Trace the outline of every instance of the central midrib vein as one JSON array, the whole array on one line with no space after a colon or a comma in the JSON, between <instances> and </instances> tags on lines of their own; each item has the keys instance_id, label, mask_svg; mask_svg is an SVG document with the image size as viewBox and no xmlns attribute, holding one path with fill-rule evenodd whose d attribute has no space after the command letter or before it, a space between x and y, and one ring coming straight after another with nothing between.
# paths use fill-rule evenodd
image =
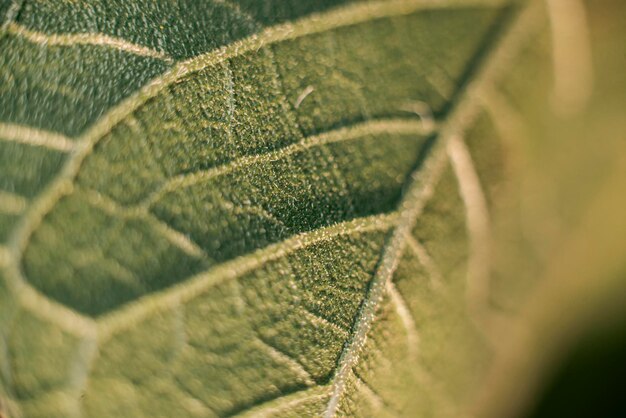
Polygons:
<instances>
[{"instance_id":1,"label":"central midrib vein","mask_svg":"<svg viewBox=\"0 0 626 418\"><path fill-rule=\"evenodd\" d=\"M524 38L535 19L536 0L528 0L525 5L520 7L510 19L506 28L497 36L497 40L488 53L481 57L472 70L467 84L463 86L442 126L440 133L433 139L434 143L424 161L412 174L409 186L400 204L399 213L400 218L389 242L384 248L379 265L371 282L369 291L357 316L351 341L346 346L340 357L337 370L331 384L331 396L323 415L326 418L331 418L335 416L346 387L346 381L350 376L352 368L357 364L359 356L365 344L379 306L385 295L387 282L391 280L406 245L406 240L423 209L433 192L436 183L446 166L447 160L447 143L450 138L458 134L475 119L480 104L470 98L493 79L505 67L511 51L515 49Z\"/></svg>"}]
</instances>

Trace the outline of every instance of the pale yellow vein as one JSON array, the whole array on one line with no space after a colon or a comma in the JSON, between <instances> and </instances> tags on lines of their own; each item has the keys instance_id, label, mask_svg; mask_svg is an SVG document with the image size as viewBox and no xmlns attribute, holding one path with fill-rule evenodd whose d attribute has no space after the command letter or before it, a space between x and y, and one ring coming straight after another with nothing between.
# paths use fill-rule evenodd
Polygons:
<instances>
[{"instance_id":1,"label":"pale yellow vein","mask_svg":"<svg viewBox=\"0 0 626 418\"><path fill-rule=\"evenodd\" d=\"M267 210L262 207L263 206L250 204L242 205L237 205L231 201L221 198L219 200L219 205L228 210L234 214L242 214L259 216L269 222L286 229L289 229L282 220L279 219Z\"/></svg>"},{"instance_id":2,"label":"pale yellow vein","mask_svg":"<svg viewBox=\"0 0 626 418\"><path fill-rule=\"evenodd\" d=\"M182 381L177 377L173 377L171 380L175 385L175 387L184 398L182 402L183 408L192 413L192 416L200 416L209 418L213 418L218 416L206 402L200 398L184 385Z\"/></svg>"},{"instance_id":3,"label":"pale yellow vein","mask_svg":"<svg viewBox=\"0 0 626 418\"><path fill-rule=\"evenodd\" d=\"M445 286L443 277L438 267L424 246L412 235L407 237L407 242L408 246L415 255L420 263L425 269L429 277L429 282L434 289L439 290L443 289Z\"/></svg>"},{"instance_id":4,"label":"pale yellow vein","mask_svg":"<svg viewBox=\"0 0 626 418\"><path fill-rule=\"evenodd\" d=\"M192 240L190 236L171 227L168 224L153 216L148 216L148 221L153 224L153 229L168 240L172 244L190 256L197 258L204 258L208 256L203 249L196 243Z\"/></svg>"},{"instance_id":5,"label":"pale yellow vein","mask_svg":"<svg viewBox=\"0 0 626 418\"><path fill-rule=\"evenodd\" d=\"M72 151L75 147L76 143L66 136L53 132L20 125L0 122L0 141L8 141L47 148L55 151L68 152Z\"/></svg>"},{"instance_id":6,"label":"pale yellow vein","mask_svg":"<svg viewBox=\"0 0 626 418\"><path fill-rule=\"evenodd\" d=\"M332 329L341 335L345 337L349 336L349 332L345 329L334 323L307 309L303 307L299 311L311 320L314 324L323 326L324 327Z\"/></svg>"},{"instance_id":7,"label":"pale yellow vein","mask_svg":"<svg viewBox=\"0 0 626 418\"><path fill-rule=\"evenodd\" d=\"M23 281L18 282L14 281L8 281L12 291L17 296L20 306L44 321L52 323L56 325L61 329L71 334L79 337L96 338L97 332L95 320L79 314L42 294L37 290L27 283Z\"/></svg>"},{"instance_id":8,"label":"pale yellow vein","mask_svg":"<svg viewBox=\"0 0 626 418\"><path fill-rule=\"evenodd\" d=\"M412 314L408 306L403 297L394 284L392 280L387 283L387 292L390 297L395 310L402 323L406 333L409 356L414 360L417 356L419 340L419 334Z\"/></svg>"},{"instance_id":9,"label":"pale yellow vein","mask_svg":"<svg viewBox=\"0 0 626 418\"><path fill-rule=\"evenodd\" d=\"M556 112L566 115L574 114L582 110L593 92L593 64L589 31L584 3L580 0L547 0L547 6L552 36L554 83L553 98Z\"/></svg>"},{"instance_id":10,"label":"pale yellow vein","mask_svg":"<svg viewBox=\"0 0 626 418\"><path fill-rule=\"evenodd\" d=\"M231 162L205 170L180 175L167 180L162 187L147 198L141 206L149 207L158 201L167 193L196 184L253 164L270 162L278 160L313 147L317 147L329 144L359 139L368 135L389 134L424 136L432 131L423 128L421 123L413 119L387 119L363 122L349 127L339 128L335 130L306 138L299 142L271 152L241 157Z\"/></svg>"},{"instance_id":11,"label":"pale yellow vein","mask_svg":"<svg viewBox=\"0 0 626 418\"><path fill-rule=\"evenodd\" d=\"M9 248L5 247L4 245L0 245L0 267L3 267L9 264L10 256L10 252Z\"/></svg>"},{"instance_id":12,"label":"pale yellow vein","mask_svg":"<svg viewBox=\"0 0 626 418\"><path fill-rule=\"evenodd\" d=\"M280 364L285 365L308 386L313 386L315 383L312 377L305 369L301 363L274 347L268 344L259 338L255 338L254 342L272 358Z\"/></svg>"},{"instance_id":13,"label":"pale yellow vein","mask_svg":"<svg viewBox=\"0 0 626 418\"><path fill-rule=\"evenodd\" d=\"M83 405L82 396L87 385L93 362L98 354L98 344L95 336L87 336L79 343L77 352L72 360L72 366L70 366L68 383L73 396L71 398L70 405L69 418L79 418L83 417Z\"/></svg>"},{"instance_id":14,"label":"pale yellow vein","mask_svg":"<svg viewBox=\"0 0 626 418\"><path fill-rule=\"evenodd\" d=\"M155 50L151 48L133 43L122 38L118 38L100 33L77 33L55 34L49 34L29 29L12 21L6 26L7 33L24 38L33 43L49 46L65 46L88 45L106 47L130 53L135 55L153 58L172 63L173 59L163 52Z\"/></svg>"},{"instance_id":15,"label":"pale yellow vein","mask_svg":"<svg viewBox=\"0 0 626 418\"><path fill-rule=\"evenodd\" d=\"M102 263L107 266L107 271L110 272L110 277L113 279L126 284L137 287L145 287L145 284L141 282L141 281L137 275L124 266L118 261L114 259L110 258L106 258ZM100 255L99 253L96 257Z\"/></svg>"},{"instance_id":16,"label":"pale yellow vein","mask_svg":"<svg viewBox=\"0 0 626 418\"><path fill-rule=\"evenodd\" d=\"M178 305L173 311L173 317L172 326L173 330L172 335L174 343L175 351L174 357L177 357L182 354L183 349L188 346L188 338L186 330L185 307L182 305Z\"/></svg>"},{"instance_id":17,"label":"pale yellow vein","mask_svg":"<svg viewBox=\"0 0 626 418\"><path fill-rule=\"evenodd\" d=\"M522 148L530 136L528 125L523 114L512 106L507 98L495 88L485 88L478 94L477 98L481 103L486 114L493 125L495 131L499 138L507 149L507 171L515 173L526 164L525 153Z\"/></svg>"},{"instance_id":18,"label":"pale yellow vein","mask_svg":"<svg viewBox=\"0 0 626 418\"><path fill-rule=\"evenodd\" d=\"M493 124L495 131L503 142L510 150L507 154L507 169L512 173L520 173L523 168L527 166L527 154L524 150L524 146L530 138L530 128L525 114L513 107L504 95L494 88L490 88L480 92L478 98L483 104L484 109ZM542 236L542 242L548 245L556 239L554 235L556 232L553 227L558 221L552 213L549 217L545 213L539 218L532 216L533 198L533 193L526 193L528 186L533 181L532 172L525 171L526 175L520 181L521 192L519 197L520 201L520 219L525 235Z\"/></svg>"},{"instance_id":19,"label":"pale yellow vein","mask_svg":"<svg viewBox=\"0 0 626 418\"><path fill-rule=\"evenodd\" d=\"M491 261L491 240L489 211L479 178L473 163L471 155L461 136L454 135L448 142L448 154L459 185L460 192L466 211L467 228L469 233L470 245L470 253L467 270L467 297L470 308L478 315L484 314L489 299L489 284Z\"/></svg>"},{"instance_id":20,"label":"pale yellow vein","mask_svg":"<svg viewBox=\"0 0 626 418\"><path fill-rule=\"evenodd\" d=\"M521 151L520 148L529 137L527 124L524 120L524 116L510 104L508 100L495 88L485 88L477 95L477 99L482 103L484 109L489 116L497 132L506 145L520 151L512 153L514 158L520 158Z\"/></svg>"},{"instance_id":21,"label":"pale yellow vein","mask_svg":"<svg viewBox=\"0 0 626 418\"><path fill-rule=\"evenodd\" d=\"M28 201L25 197L6 191L0 190L0 213L12 215L16 215L21 213L27 208Z\"/></svg>"},{"instance_id":22,"label":"pale yellow vein","mask_svg":"<svg viewBox=\"0 0 626 418\"><path fill-rule=\"evenodd\" d=\"M356 387L359 392L364 395L369 402L373 409L372 413L373 412L379 412L385 409L386 406L384 401L361 377L354 373Z\"/></svg>"},{"instance_id":23,"label":"pale yellow vein","mask_svg":"<svg viewBox=\"0 0 626 418\"><path fill-rule=\"evenodd\" d=\"M80 188L82 194L90 205L99 209L110 215L118 217L122 219L126 218L133 219L131 218L141 219L149 223L154 231L158 233L172 244L187 254L197 258L203 258L207 256L203 249L191 239L188 235L176 230L147 211L140 208L128 208L121 205L112 199L97 191L85 188Z\"/></svg>"}]
</instances>

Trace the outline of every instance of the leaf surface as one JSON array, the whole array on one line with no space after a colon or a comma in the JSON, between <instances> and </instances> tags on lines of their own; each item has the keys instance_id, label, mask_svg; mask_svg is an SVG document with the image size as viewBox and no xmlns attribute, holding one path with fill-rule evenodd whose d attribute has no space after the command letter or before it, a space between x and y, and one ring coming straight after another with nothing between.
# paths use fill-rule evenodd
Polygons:
<instances>
[{"instance_id":1,"label":"leaf surface","mask_svg":"<svg viewBox=\"0 0 626 418\"><path fill-rule=\"evenodd\" d=\"M541 21L542 9L505 1L431 1L399 0L383 2L213 2L201 7L195 2L145 2L36 3L5 7L9 19L2 29L0 131L3 163L0 173L0 233L6 243L2 250L2 384L9 411L26 416L304 416L456 415L465 407L490 358L492 348L482 320L487 300L481 250L488 239L488 212L497 198L489 192L503 172L501 134L478 100L501 79Z\"/></svg>"}]
</instances>

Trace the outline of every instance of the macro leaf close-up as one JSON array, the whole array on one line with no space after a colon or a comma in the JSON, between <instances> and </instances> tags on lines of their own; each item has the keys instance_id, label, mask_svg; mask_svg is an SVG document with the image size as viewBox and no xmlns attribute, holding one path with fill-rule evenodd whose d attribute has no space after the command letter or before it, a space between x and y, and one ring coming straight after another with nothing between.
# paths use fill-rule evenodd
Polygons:
<instances>
[{"instance_id":1,"label":"macro leaf close-up","mask_svg":"<svg viewBox=\"0 0 626 418\"><path fill-rule=\"evenodd\" d=\"M0 418L227 417L507 417L622 416L619 388L626 374L626 145L623 111L626 106L626 2L613 0L0 0Z\"/></svg>"}]
</instances>

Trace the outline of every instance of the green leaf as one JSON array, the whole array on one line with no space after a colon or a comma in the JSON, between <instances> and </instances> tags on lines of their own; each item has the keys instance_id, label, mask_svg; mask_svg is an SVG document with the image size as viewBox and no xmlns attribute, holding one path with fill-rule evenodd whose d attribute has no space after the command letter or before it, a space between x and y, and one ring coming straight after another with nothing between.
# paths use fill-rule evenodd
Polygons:
<instances>
[{"instance_id":1,"label":"green leaf","mask_svg":"<svg viewBox=\"0 0 626 418\"><path fill-rule=\"evenodd\" d=\"M36 417L197 416L459 416L472 412L499 347L494 331L519 309L530 290L490 264L494 254L492 216L510 202L502 196L514 164L507 160L511 138L523 134L515 115L530 115L549 87L544 66L550 60L545 9L536 1L475 0L299 1L105 1L0 3L5 19L0 35L0 298L0 409L12 416ZM527 91L529 73L533 75L534 91Z\"/></svg>"}]
</instances>

